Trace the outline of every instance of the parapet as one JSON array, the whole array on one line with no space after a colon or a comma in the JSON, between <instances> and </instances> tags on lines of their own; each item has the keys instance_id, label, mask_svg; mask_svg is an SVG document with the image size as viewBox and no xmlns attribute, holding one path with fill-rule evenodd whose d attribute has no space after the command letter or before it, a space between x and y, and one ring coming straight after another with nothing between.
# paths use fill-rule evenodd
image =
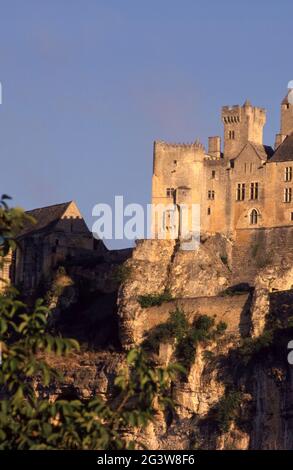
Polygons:
<instances>
[{"instance_id":1,"label":"parapet","mask_svg":"<svg viewBox=\"0 0 293 470\"><path fill-rule=\"evenodd\" d=\"M169 150L172 149L193 149L205 151L205 148L203 144L197 139L193 142L189 143L172 143L160 140L154 142L154 146L157 150L157 148Z\"/></svg>"}]
</instances>

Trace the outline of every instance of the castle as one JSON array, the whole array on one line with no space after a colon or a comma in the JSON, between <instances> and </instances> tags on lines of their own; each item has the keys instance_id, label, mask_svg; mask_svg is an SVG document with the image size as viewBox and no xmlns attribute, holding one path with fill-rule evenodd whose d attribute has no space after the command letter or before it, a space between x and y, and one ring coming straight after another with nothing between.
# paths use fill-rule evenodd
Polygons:
<instances>
[{"instance_id":1,"label":"castle","mask_svg":"<svg viewBox=\"0 0 293 470\"><path fill-rule=\"evenodd\" d=\"M273 228L293 227L293 105L289 100L287 95L281 103L281 128L276 137L275 148L263 144L263 130L266 120L266 110L253 106L248 100L241 106L223 106L222 111L222 120L224 127L224 135L223 150L221 146L221 138L217 136L208 138L208 150L198 141L191 144L174 144L158 141L154 142L154 155L152 189L152 204L163 204L165 210L153 222L153 231L156 238L162 228L168 233L178 221L170 212L179 211L182 204L198 204L200 208L200 233L214 234L218 233L234 239L250 236L257 231Z\"/></svg>"}]
</instances>

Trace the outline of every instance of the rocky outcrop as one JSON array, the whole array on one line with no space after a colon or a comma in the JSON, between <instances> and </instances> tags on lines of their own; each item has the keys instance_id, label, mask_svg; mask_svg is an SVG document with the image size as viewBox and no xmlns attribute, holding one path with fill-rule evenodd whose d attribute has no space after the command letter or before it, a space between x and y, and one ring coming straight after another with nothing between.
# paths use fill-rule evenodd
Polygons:
<instances>
[{"instance_id":1,"label":"rocky outcrop","mask_svg":"<svg viewBox=\"0 0 293 470\"><path fill-rule=\"evenodd\" d=\"M235 280L231 258L233 247L230 241L220 236L204 237L198 251L183 251L177 241L145 240L138 242L132 254L121 267L121 283L118 296L119 334L124 352L83 353L59 365L65 374L66 382L64 388L50 390L50 396L76 396L85 399L97 394L110 395L115 375L125 360L125 351L142 342L154 328L167 322L171 312L177 309L183 311L190 326L198 316L203 315L213 318L216 325L224 321L228 327L221 338L202 341L197 344L195 356L186 377L178 377L171 386L170 394L176 404L175 413L158 413L155 422L149 425L142 438L145 446L151 449L291 449L293 445L293 370L287 361L287 345L293 334L290 322L293 318L293 270L291 265L285 261L259 267L252 286L232 286ZM159 344L159 352L153 353L152 359L162 366L177 361L176 350L176 338L166 338ZM140 296L147 298L167 294L165 301L159 305L143 308L139 300ZM104 311L94 299L91 306L91 314ZM262 342L268 329L273 333L269 343ZM66 284L64 292L73 290L69 280L63 279ZM109 317L97 323L103 335L102 324L108 322ZM109 279L104 281L98 285L110 288ZM241 266L238 266L238 279L241 275ZM255 276L255 265L252 270Z\"/></svg>"},{"instance_id":2,"label":"rocky outcrop","mask_svg":"<svg viewBox=\"0 0 293 470\"><path fill-rule=\"evenodd\" d=\"M125 266L129 271L129 275L120 288L118 299L118 311L121 321L121 341L124 347L128 348L140 342L144 328L148 321L147 312L141 308L138 302L138 296L160 294L167 290L173 298L191 298L209 296L214 296L223 291L230 285L231 273L228 266L227 257L216 250L212 243L202 243L197 251L184 251L180 249L180 245L174 240L141 240L137 244L130 259L126 261Z\"/></svg>"},{"instance_id":3,"label":"rocky outcrop","mask_svg":"<svg viewBox=\"0 0 293 470\"><path fill-rule=\"evenodd\" d=\"M293 269L291 265L284 262L277 266L270 266L261 270L255 280L255 287L251 311L251 323L252 321L251 335L254 337L261 335L264 331L266 323L266 318L269 313L270 305L270 293L276 291L286 291L293 288Z\"/></svg>"}]
</instances>

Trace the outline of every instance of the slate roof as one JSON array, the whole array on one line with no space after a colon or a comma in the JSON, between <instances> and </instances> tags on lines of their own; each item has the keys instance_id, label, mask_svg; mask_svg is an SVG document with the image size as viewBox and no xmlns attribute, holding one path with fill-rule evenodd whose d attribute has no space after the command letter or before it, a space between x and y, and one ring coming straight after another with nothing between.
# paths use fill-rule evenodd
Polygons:
<instances>
[{"instance_id":1,"label":"slate roof","mask_svg":"<svg viewBox=\"0 0 293 470\"><path fill-rule=\"evenodd\" d=\"M261 159L265 160L269 160L273 156L274 152L273 148L269 146L266 145L256 144L252 142L250 142L250 143L257 153Z\"/></svg>"},{"instance_id":2,"label":"slate roof","mask_svg":"<svg viewBox=\"0 0 293 470\"><path fill-rule=\"evenodd\" d=\"M283 143L279 146L273 156L270 160L270 162L276 162L293 161L293 133L286 137L286 138Z\"/></svg>"},{"instance_id":3,"label":"slate roof","mask_svg":"<svg viewBox=\"0 0 293 470\"><path fill-rule=\"evenodd\" d=\"M21 231L19 235L20 237L32 232L38 231L44 229L49 226L54 225L62 216L66 210L73 201L63 203L49 206L26 211L26 214L33 217L36 221L36 224L26 223L24 227Z\"/></svg>"},{"instance_id":4,"label":"slate roof","mask_svg":"<svg viewBox=\"0 0 293 470\"><path fill-rule=\"evenodd\" d=\"M288 99L289 91L284 98L281 104L283 105L284 104L289 104L289 100Z\"/></svg>"}]
</instances>

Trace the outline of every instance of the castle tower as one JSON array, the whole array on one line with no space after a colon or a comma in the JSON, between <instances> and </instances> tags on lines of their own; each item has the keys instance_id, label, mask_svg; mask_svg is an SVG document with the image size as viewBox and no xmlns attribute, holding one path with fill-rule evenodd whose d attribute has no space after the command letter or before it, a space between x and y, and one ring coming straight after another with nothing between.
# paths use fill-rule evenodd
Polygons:
<instances>
[{"instance_id":1,"label":"castle tower","mask_svg":"<svg viewBox=\"0 0 293 470\"><path fill-rule=\"evenodd\" d=\"M152 187L152 233L154 238L160 238L161 234L165 234L167 238L176 235L180 236L180 206L185 205L191 209L193 204L200 205L203 196L204 164L206 153L204 146L197 140L189 144L170 143L159 141L154 142L154 157ZM187 229L192 229L192 220L189 220Z\"/></svg>"},{"instance_id":2,"label":"castle tower","mask_svg":"<svg viewBox=\"0 0 293 470\"><path fill-rule=\"evenodd\" d=\"M248 141L258 144L263 144L263 130L266 120L266 112L264 109L252 106L249 101L246 101L243 106L238 105L234 106L224 106L222 109L222 121L224 125L224 158L234 159Z\"/></svg>"},{"instance_id":3,"label":"castle tower","mask_svg":"<svg viewBox=\"0 0 293 470\"><path fill-rule=\"evenodd\" d=\"M293 131L293 103L290 102L289 97L289 93L292 93L292 90L289 90L288 94L286 95L281 104L281 126L280 133L276 135L275 145L275 149L277 149L282 143L288 135L292 133Z\"/></svg>"},{"instance_id":4,"label":"castle tower","mask_svg":"<svg viewBox=\"0 0 293 470\"><path fill-rule=\"evenodd\" d=\"M289 102L289 93L291 93L291 91L289 91L289 92L284 99L281 104L281 134L286 136L293 132L293 102Z\"/></svg>"}]
</instances>

